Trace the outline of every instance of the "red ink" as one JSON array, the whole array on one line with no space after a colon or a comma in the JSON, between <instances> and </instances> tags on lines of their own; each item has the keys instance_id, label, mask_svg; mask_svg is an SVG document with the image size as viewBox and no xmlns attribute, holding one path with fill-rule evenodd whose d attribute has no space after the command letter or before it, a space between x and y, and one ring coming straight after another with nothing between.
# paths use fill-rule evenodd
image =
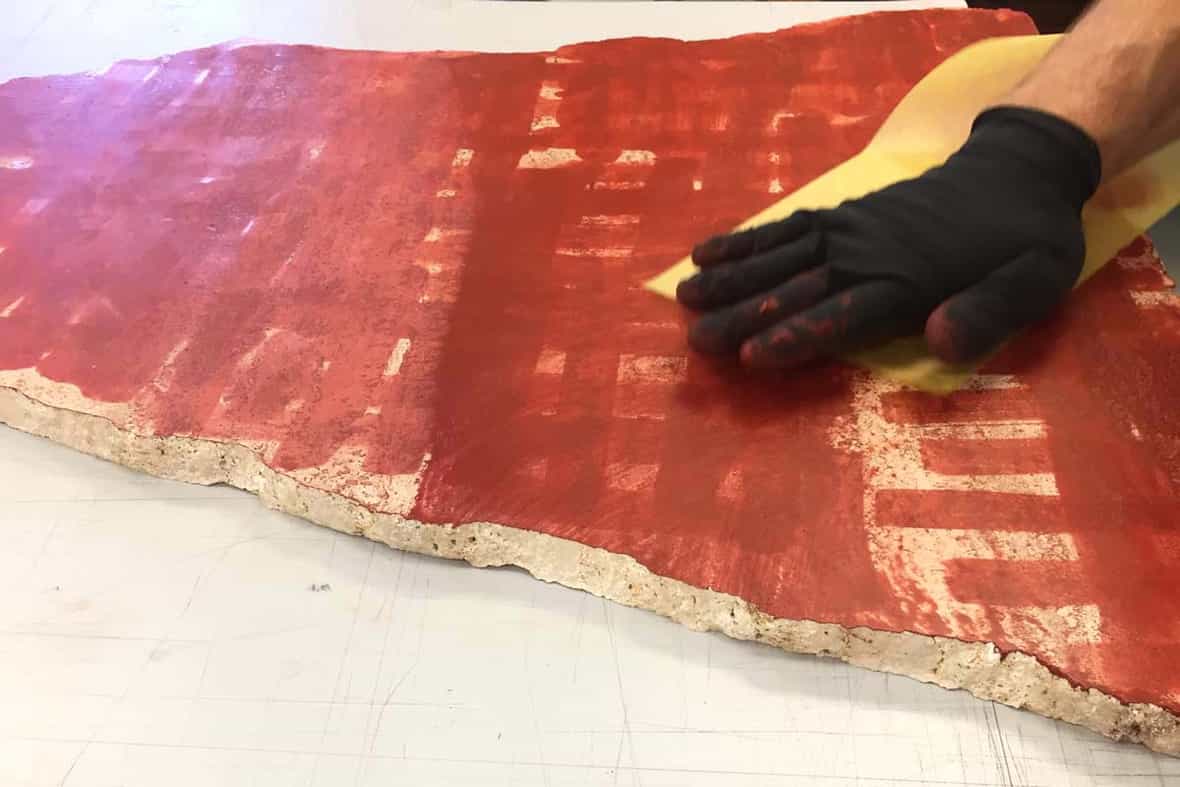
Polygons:
<instances>
[{"instance_id":1,"label":"red ink","mask_svg":"<svg viewBox=\"0 0 1180 787\"><path fill-rule=\"evenodd\" d=\"M772 176L788 193L860 150L906 90L945 57L981 37L1034 32L1026 17L1002 13L933 11L868 16L717 42L623 41L565 47L551 63L545 55L403 55L270 46L192 51L155 64L124 64L104 78L56 77L0 85L0 154L28 156L34 166L0 173L0 369L32 368L97 400L134 405L123 428L262 444L277 469L323 468L311 483L350 494L341 466L354 450L369 473L414 474L426 464L412 517L431 523L494 521L632 555L655 573L743 597L771 615L959 637L1030 651L1065 676L1129 699L1179 708L1180 554L1174 523L1180 468L1180 367L1174 363L1180 316L1141 305L1131 291L1160 291L1164 278L1142 243L1090 282L1056 318L1015 342L992 364L989 387L940 398L908 392L880 392L876 426L905 433L858 432L860 377L837 363L796 376L759 376L689 355L682 341L682 310L638 288L702 236L726 230L777 199L766 190ZM1098 634L1062 643L1024 633L1042 606L1073 605ZM932 579L907 577L902 537L984 551L978 563L952 554ZM1043 432L974 441L961 428L1034 421ZM1019 475L1033 491L955 488L956 479ZM953 614L902 601L901 594L954 605ZM901 455L891 477L864 457ZM1014 600L1026 606L1015 626L1007 616ZM561 84L560 102L542 91L554 79ZM131 77L159 65L149 83Z\"/></svg>"},{"instance_id":2,"label":"red ink","mask_svg":"<svg viewBox=\"0 0 1180 787\"><path fill-rule=\"evenodd\" d=\"M936 472L953 475L1016 474L1052 472L1052 464L1046 441L1042 438L1018 438L1006 434L996 439L986 439L986 432L981 432L978 438L965 439L941 437L923 441L921 447L924 466Z\"/></svg>"}]
</instances>

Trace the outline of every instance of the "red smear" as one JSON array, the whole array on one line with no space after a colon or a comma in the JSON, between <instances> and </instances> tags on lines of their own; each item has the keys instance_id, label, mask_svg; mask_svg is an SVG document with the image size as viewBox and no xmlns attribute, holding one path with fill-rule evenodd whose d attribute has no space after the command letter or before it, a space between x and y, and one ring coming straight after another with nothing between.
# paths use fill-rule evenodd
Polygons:
<instances>
[{"instance_id":1,"label":"red smear","mask_svg":"<svg viewBox=\"0 0 1180 787\"><path fill-rule=\"evenodd\" d=\"M1036 561L954 560L946 563L948 583L956 599L963 602L1018 608L1023 606L1056 607L1072 604L1083 604L1093 599L1088 584L1089 576L1082 565L1073 561Z\"/></svg>"},{"instance_id":2,"label":"red smear","mask_svg":"<svg viewBox=\"0 0 1180 787\"><path fill-rule=\"evenodd\" d=\"M1042 439L948 439L924 440L921 445L923 465L934 472L953 475L976 474L980 475L1038 473L1052 472L1052 466L1046 441Z\"/></svg>"},{"instance_id":3,"label":"red smear","mask_svg":"<svg viewBox=\"0 0 1180 787\"><path fill-rule=\"evenodd\" d=\"M891 421L904 423L980 422L1036 419L1039 415L1036 404L1025 389L1000 389L996 390L960 390L944 396L915 391L902 391L885 394L883 398L885 416Z\"/></svg>"},{"instance_id":4,"label":"red smear","mask_svg":"<svg viewBox=\"0 0 1180 787\"><path fill-rule=\"evenodd\" d=\"M898 445L857 434L853 371L834 363L794 377L754 376L685 351L682 312L639 288L698 241L771 204L770 178L793 190L859 150L910 86L945 57L981 37L1034 32L1026 18L1008 13L930 11L869 16L718 42L631 40L565 47L555 63L540 55L402 55L269 46L186 52L159 63L121 65L107 76L19 80L0 87L0 156L29 156L34 166L0 173L0 312L0 369L31 367L98 400L134 404L125 429L269 444L276 469L319 468L342 449L363 451L369 473L414 474L430 454L412 517L431 523L493 521L629 554L656 573L743 597L772 615L959 637L1032 652L1062 674L1121 697L1180 709L1176 489L1180 476L1180 365L1175 363L1180 317L1166 306L1143 307L1129 292L1159 290L1164 281L1146 244L1129 251L1085 287L1057 319L1009 346L990 371L1014 376L1014 387L935 397L905 391L882 396L883 422L899 428L1015 420L1044 421L1046 438L1035 446L914 436ZM894 551L880 534L932 539L953 553L958 538L1016 550L1033 533L1070 552L1067 587L1030 553L970 563L953 555L924 578L896 574L913 552ZM903 486L980 473L1024 473L1052 472L1058 495ZM1095 640L1063 643L1019 623L1061 603L1088 606L1099 622ZM522 155L551 148L577 151L560 169L519 169ZM918 469L869 473L861 450L908 457ZM347 494L349 485L330 465L313 483ZM557 127L534 122L538 108L556 111ZM560 83L561 102L539 96L547 81Z\"/></svg>"},{"instance_id":5,"label":"red smear","mask_svg":"<svg viewBox=\"0 0 1180 787\"><path fill-rule=\"evenodd\" d=\"M959 528L986 513L986 529L990 531L1016 531L1051 532L1068 530L1059 501L1055 498L1041 496L973 491L925 491L893 489L880 491L876 496L877 521L884 525L903 527Z\"/></svg>"}]
</instances>

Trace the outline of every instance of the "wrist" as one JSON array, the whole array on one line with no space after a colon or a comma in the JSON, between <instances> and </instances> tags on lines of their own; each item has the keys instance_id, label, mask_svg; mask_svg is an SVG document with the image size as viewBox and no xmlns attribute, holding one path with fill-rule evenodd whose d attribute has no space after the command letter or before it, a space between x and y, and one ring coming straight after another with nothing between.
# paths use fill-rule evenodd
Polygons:
<instances>
[{"instance_id":1,"label":"wrist","mask_svg":"<svg viewBox=\"0 0 1180 787\"><path fill-rule=\"evenodd\" d=\"M1079 209L1096 192L1102 176L1102 157L1097 143L1085 130L1069 120L1040 109L1021 106L1000 106L987 109L978 116L973 124L971 134L964 148L964 153L985 152L1003 157L1006 161L1019 161L1033 168L1038 179L1056 187L1068 201Z\"/></svg>"}]
</instances>

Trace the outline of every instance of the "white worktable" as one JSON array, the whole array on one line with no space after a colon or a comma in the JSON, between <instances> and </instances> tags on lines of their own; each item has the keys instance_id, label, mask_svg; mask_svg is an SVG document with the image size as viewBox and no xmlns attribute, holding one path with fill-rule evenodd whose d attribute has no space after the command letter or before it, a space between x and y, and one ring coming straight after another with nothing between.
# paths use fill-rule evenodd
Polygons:
<instances>
[{"instance_id":1,"label":"white worktable","mask_svg":"<svg viewBox=\"0 0 1180 787\"><path fill-rule=\"evenodd\" d=\"M576 785L783 787L790 785L1142 785L1180 787L1180 762L955 692L686 629L658 617L535 580L520 571L483 569L405 554L266 510L247 493L153 480L0 426L0 787L435 785L572 787ZM845 11L848 4L455 4L398 0L154 0L5 0L0 33L0 78L95 68L116 57L149 56L229 39L250 38L374 48L532 49L575 40L641 33L702 38L780 27Z\"/></svg>"}]
</instances>

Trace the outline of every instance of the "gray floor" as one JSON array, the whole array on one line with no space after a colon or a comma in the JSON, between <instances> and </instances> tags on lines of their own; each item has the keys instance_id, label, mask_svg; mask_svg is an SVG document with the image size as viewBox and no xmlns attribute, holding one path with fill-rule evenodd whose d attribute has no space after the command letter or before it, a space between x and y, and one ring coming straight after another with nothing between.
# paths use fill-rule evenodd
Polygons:
<instances>
[{"instance_id":1,"label":"gray floor","mask_svg":"<svg viewBox=\"0 0 1180 787\"><path fill-rule=\"evenodd\" d=\"M1180 281L1180 207L1178 207L1150 229L1149 234L1156 245L1160 255L1172 278Z\"/></svg>"}]
</instances>

